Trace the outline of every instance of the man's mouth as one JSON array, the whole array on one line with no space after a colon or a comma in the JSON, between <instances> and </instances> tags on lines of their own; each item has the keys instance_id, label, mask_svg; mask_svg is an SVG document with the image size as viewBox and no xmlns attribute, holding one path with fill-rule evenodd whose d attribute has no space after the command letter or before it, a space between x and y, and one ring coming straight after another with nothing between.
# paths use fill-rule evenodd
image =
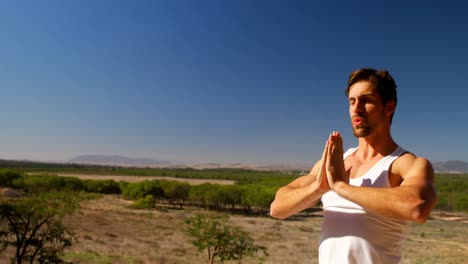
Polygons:
<instances>
[{"instance_id":1,"label":"man's mouth","mask_svg":"<svg viewBox=\"0 0 468 264\"><path fill-rule=\"evenodd\" d=\"M355 126L359 126L363 124L364 120L365 119L358 117L356 117L352 119L352 124Z\"/></svg>"}]
</instances>

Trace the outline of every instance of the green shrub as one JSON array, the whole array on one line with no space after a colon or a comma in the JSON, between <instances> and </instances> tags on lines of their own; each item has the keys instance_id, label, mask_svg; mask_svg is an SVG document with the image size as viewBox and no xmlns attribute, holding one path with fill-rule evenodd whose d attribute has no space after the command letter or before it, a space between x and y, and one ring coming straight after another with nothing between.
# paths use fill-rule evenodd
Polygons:
<instances>
[{"instance_id":1,"label":"green shrub","mask_svg":"<svg viewBox=\"0 0 468 264\"><path fill-rule=\"evenodd\" d=\"M64 189L70 191L86 191L86 187L84 181L79 179L80 178L72 177L63 177Z\"/></svg>"},{"instance_id":2,"label":"green shrub","mask_svg":"<svg viewBox=\"0 0 468 264\"><path fill-rule=\"evenodd\" d=\"M5 187L13 187L13 181L21 177L21 174L17 172L12 170L11 170L4 169L0 170L0 186Z\"/></svg>"},{"instance_id":3,"label":"green shrub","mask_svg":"<svg viewBox=\"0 0 468 264\"><path fill-rule=\"evenodd\" d=\"M211 189L216 188L217 188L218 184L204 183L203 184L197 185L192 186L189 193L189 200L194 204L201 206L207 206L206 199L206 193L210 191Z\"/></svg>"},{"instance_id":4,"label":"green shrub","mask_svg":"<svg viewBox=\"0 0 468 264\"><path fill-rule=\"evenodd\" d=\"M275 187L268 187L260 185L254 184L249 185L242 186L242 203L245 207L263 212L267 212L270 206L274 199L277 188Z\"/></svg>"},{"instance_id":5,"label":"green shrub","mask_svg":"<svg viewBox=\"0 0 468 264\"><path fill-rule=\"evenodd\" d=\"M438 195L438 200L436 206L437 210L438 209L453 211L463 211L468 212L468 175L464 174L437 174L434 183L436 191Z\"/></svg>"},{"instance_id":6,"label":"green shrub","mask_svg":"<svg viewBox=\"0 0 468 264\"><path fill-rule=\"evenodd\" d=\"M175 205L177 204L181 207L185 202L189 200L189 195L191 186L187 183L180 182L174 181L161 181L161 187L163 188L165 197L169 202L170 203Z\"/></svg>"},{"instance_id":7,"label":"green shrub","mask_svg":"<svg viewBox=\"0 0 468 264\"><path fill-rule=\"evenodd\" d=\"M28 192L33 193L40 192L57 191L65 189L65 182L63 177L56 176L50 175L23 175L23 176L12 181L15 188L19 188L23 189Z\"/></svg>"},{"instance_id":8,"label":"green shrub","mask_svg":"<svg viewBox=\"0 0 468 264\"><path fill-rule=\"evenodd\" d=\"M151 208L155 207L156 200L153 195L147 195L146 197L142 198L140 198L134 202L131 206L132 208L141 209Z\"/></svg>"},{"instance_id":9,"label":"green shrub","mask_svg":"<svg viewBox=\"0 0 468 264\"><path fill-rule=\"evenodd\" d=\"M84 183L86 187L86 191L88 192L92 192L106 194L120 194L121 192L119 184L116 181L112 180L85 180Z\"/></svg>"},{"instance_id":10,"label":"green shrub","mask_svg":"<svg viewBox=\"0 0 468 264\"><path fill-rule=\"evenodd\" d=\"M19 199L5 200L0 199L0 251L10 248L17 253L10 259L11 263L62 263L59 257L65 248L70 247L74 238L74 234L71 229L63 224L63 218L78 209L81 198L81 194L70 192L45 192L39 193Z\"/></svg>"},{"instance_id":11,"label":"green shrub","mask_svg":"<svg viewBox=\"0 0 468 264\"><path fill-rule=\"evenodd\" d=\"M245 230L228 222L228 216L224 215L196 215L185 220L183 231L189 238L194 246L196 246L199 252L206 251L208 258L208 263L214 263L217 258L222 262L229 260L241 260L247 256L254 256L258 251L262 251L267 256L267 252L265 247L254 244L254 240Z\"/></svg>"},{"instance_id":12,"label":"green shrub","mask_svg":"<svg viewBox=\"0 0 468 264\"><path fill-rule=\"evenodd\" d=\"M146 197L148 195L152 195L156 199L160 199L165 198L164 191L160 185L160 181L155 180L153 181L144 181L132 183L121 184L123 198L130 199L134 200Z\"/></svg>"}]
</instances>

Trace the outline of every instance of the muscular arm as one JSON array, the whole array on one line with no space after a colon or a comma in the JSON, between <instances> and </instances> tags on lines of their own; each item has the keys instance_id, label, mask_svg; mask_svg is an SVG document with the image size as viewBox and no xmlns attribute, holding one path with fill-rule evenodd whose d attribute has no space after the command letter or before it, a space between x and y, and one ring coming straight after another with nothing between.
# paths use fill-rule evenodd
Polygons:
<instances>
[{"instance_id":1,"label":"muscular arm","mask_svg":"<svg viewBox=\"0 0 468 264\"><path fill-rule=\"evenodd\" d=\"M436 193L433 186L434 174L433 169L429 162L425 159L412 156L407 156L401 161L399 167L394 170L404 170L402 174L403 181L400 186L392 188L380 188L360 187L352 186L344 182L338 182L334 187L337 194L361 206L367 211L395 219L424 223L426 221L436 202Z\"/></svg>"},{"instance_id":2,"label":"muscular arm","mask_svg":"<svg viewBox=\"0 0 468 264\"><path fill-rule=\"evenodd\" d=\"M319 184L316 180L317 178L318 168L321 164L321 160L314 165L310 174L300 177L289 184L279 189L276 194L275 199L271 205L270 210L270 215L274 218L284 219L306 209L314 206L326 191L321 190Z\"/></svg>"},{"instance_id":3,"label":"muscular arm","mask_svg":"<svg viewBox=\"0 0 468 264\"><path fill-rule=\"evenodd\" d=\"M323 194L330 190L325 173L325 162L327 158L327 151L328 143L324 149L322 159L316 163L309 174L298 178L289 184L279 189L276 194L275 199L271 205L270 210L271 216L275 218L284 219L308 208L312 207L316 204Z\"/></svg>"},{"instance_id":4,"label":"muscular arm","mask_svg":"<svg viewBox=\"0 0 468 264\"><path fill-rule=\"evenodd\" d=\"M436 202L436 193L433 186L434 176L434 172L430 163L425 159L409 154L404 155L399 158L393 163L391 173L401 177L403 180L399 186L392 188L382 188L362 187L352 186L348 184L348 179L347 174L344 170L344 164L342 160L342 143L340 135L336 135L331 139L332 143L329 149L326 168L327 174L327 178L331 188L340 196L361 206L367 211L395 219L425 223Z\"/></svg>"}]
</instances>

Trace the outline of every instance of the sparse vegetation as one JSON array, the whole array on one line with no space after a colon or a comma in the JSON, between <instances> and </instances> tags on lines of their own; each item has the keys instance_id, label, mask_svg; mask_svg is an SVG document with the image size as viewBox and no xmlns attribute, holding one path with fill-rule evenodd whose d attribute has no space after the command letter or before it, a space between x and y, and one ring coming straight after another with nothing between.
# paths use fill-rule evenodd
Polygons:
<instances>
[{"instance_id":1,"label":"sparse vegetation","mask_svg":"<svg viewBox=\"0 0 468 264\"><path fill-rule=\"evenodd\" d=\"M153 195L149 194L151 195L146 195L146 196L135 201L131 206L132 208L139 209L143 209L154 208L155 206L156 200Z\"/></svg>"},{"instance_id":2,"label":"sparse vegetation","mask_svg":"<svg viewBox=\"0 0 468 264\"><path fill-rule=\"evenodd\" d=\"M233 174L223 177L217 174L223 170L213 170L217 178L232 178L232 175L236 174L235 178L241 182L228 186L224 185L207 183L198 185L191 185L182 182L165 180L149 180L131 183L125 182L118 183L114 180L81 180L75 177L61 177L53 175L30 175L3 168L0 172L0 186L20 188L27 192L59 190L81 191L108 194L122 194L126 199L137 200L152 194L156 203L164 203L181 208L187 205L194 205L213 210L241 210L247 213L254 212L267 213L277 189L293 179L292 175L284 177L274 173L262 172L258 175L245 170L245 175L240 174L243 170L225 170ZM435 208L451 211L463 211L468 212L468 174L436 174L435 187L438 194L438 201ZM150 169L144 173L145 169L134 169L134 174L149 174ZM197 174L206 170L187 170L186 173L197 171ZM177 174L178 170L167 173L170 169L166 169L166 174ZM252 180L245 180L245 177L252 177ZM127 168L128 174L133 169Z\"/></svg>"},{"instance_id":3,"label":"sparse vegetation","mask_svg":"<svg viewBox=\"0 0 468 264\"><path fill-rule=\"evenodd\" d=\"M468 175L458 174L437 174L435 181L435 187L438 194L438 200L436 208L451 211L463 211L468 212Z\"/></svg>"},{"instance_id":4,"label":"sparse vegetation","mask_svg":"<svg viewBox=\"0 0 468 264\"><path fill-rule=\"evenodd\" d=\"M14 248L15 253L11 260L12 263L57 263L61 262L59 255L65 248L71 246L74 235L71 229L64 225L62 221L64 216L69 215L75 211L79 206L80 196L69 192L51 193L41 193L18 199L8 199L0 198L0 251L6 250L10 247Z\"/></svg>"},{"instance_id":5,"label":"sparse vegetation","mask_svg":"<svg viewBox=\"0 0 468 264\"><path fill-rule=\"evenodd\" d=\"M273 179L279 181L288 182L298 176L301 173L297 171L292 171L289 173L274 171L261 171L249 169L222 168L216 169L173 168L139 168L106 166L75 164L59 164L19 161L10 161L0 160L0 167L13 169L22 173L31 172L46 172L50 174L61 173L72 173L110 175L149 176L163 176L192 179L216 179L233 180L240 184L245 184L257 182L265 180L270 181Z\"/></svg>"},{"instance_id":6,"label":"sparse vegetation","mask_svg":"<svg viewBox=\"0 0 468 264\"><path fill-rule=\"evenodd\" d=\"M239 260L246 256L253 256L257 251L261 250L266 254L266 248L261 246L255 245L253 240L247 232L236 226L229 223L227 215L196 215L187 219L186 219L183 231L190 238L192 243L197 247L198 251L206 251L209 264L215 263L215 259L218 259L222 262L229 260Z\"/></svg>"},{"instance_id":7,"label":"sparse vegetation","mask_svg":"<svg viewBox=\"0 0 468 264\"><path fill-rule=\"evenodd\" d=\"M297 176L296 174L284 176L262 172L264 176L257 177L252 174L241 175L241 170L237 171L237 184L225 185L209 183L197 185L190 185L178 181L156 180L149 180L138 182L125 182L114 180L100 180L98 175L95 180L83 180L73 177L61 177L53 175L29 175L22 170L2 169L0 173L0 188L2 194L14 192L21 196L30 196L36 192L56 192L60 190L88 192L85 195L93 198L120 197L134 201L122 200L126 204L119 207L131 211L111 219L105 219L103 215L109 215L110 211L98 206L92 215L80 218L75 214L73 220L66 220L82 230L80 247L87 246L86 250L73 247L72 251L58 256L64 260L91 263L103 263L107 261L111 263L155 263L191 263L193 258L198 259L195 263L200 263L204 261L183 237L182 230L177 231L172 227L182 225L185 219L192 217L194 212L206 212L206 209L221 211L227 213L235 212L231 217L238 224L239 219L243 219L241 226L256 240L275 252L275 257L262 257L268 261L288 262L280 252L304 256L296 260L300 262L314 260L316 255L316 241L320 232L320 218L313 218L320 213L313 210L288 221L279 222L265 217L250 217L254 215L267 216L267 211L277 189ZM424 225L415 225L416 232L412 234L405 249L402 263L424 263L434 261L442 263L456 263L467 257L463 250L467 247L463 238L466 234L466 217L458 222L445 222L431 220ZM436 174L435 186L440 198L435 209L442 209L446 215L451 211L468 211L468 175L454 175ZM0 262L5 262L11 258L13 246L9 245L5 253L0 253ZM119 229L103 227L120 223L125 222ZM148 248L157 249L150 257L145 257ZM263 260L259 259L253 261L248 258L241 261L245 263L257 263ZM143 212L128 209L129 205L135 208L148 209ZM88 228L81 227L82 221L88 221ZM121 196L102 195L108 193L121 194ZM163 244L159 242L161 237L167 238ZM264 223L268 223L269 227L259 228ZM453 253L455 244L458 253ZM136 227L128 232L129 226ZM85 261L87 253L91 258ZM436 252L428 248L438 248ZM81 252L74 256L72 252ZM165 245L172 245L169 250ZM260 214L249 214L256 211ZM96 251L93 247L102 248ZM253 176L251 180L244 178ZM117 249L109 249L118 245ZM95 170L88 173L96 174ZM172 255L165 255L169 251ZM132 241L132 246L127 245Z\"/></svg>"}]
</instances>

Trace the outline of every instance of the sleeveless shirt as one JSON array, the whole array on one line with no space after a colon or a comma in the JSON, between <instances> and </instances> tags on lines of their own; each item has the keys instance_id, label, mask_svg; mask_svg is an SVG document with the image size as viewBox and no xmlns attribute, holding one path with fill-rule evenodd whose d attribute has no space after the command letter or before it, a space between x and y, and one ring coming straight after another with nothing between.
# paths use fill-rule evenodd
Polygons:
<instances>
[{"instance_id":1,"label":"sleeveless shirt","mask_svg":"<svg viewBox=\"0 0 468 264\"><path fill-rule=\"evenodd\" d=\"M324 213L324 219L319 244L319 263L399 263L401 256L401 245L409 230L409 226L410 222L392 219L371 213L366 211L359 205L343 198L338 195L333 191L329 191L323 195L321 200L323 205ZM392 153L379 161L365 174L357 178L350 179L349 184L355 186L362 186L378 188L391 188L388 178L388 171L390 166L396 159L407 151L398 146ZM344 155L344 159L356 151L358 148L350 148Z\"/></svg>"}]
</instances>

